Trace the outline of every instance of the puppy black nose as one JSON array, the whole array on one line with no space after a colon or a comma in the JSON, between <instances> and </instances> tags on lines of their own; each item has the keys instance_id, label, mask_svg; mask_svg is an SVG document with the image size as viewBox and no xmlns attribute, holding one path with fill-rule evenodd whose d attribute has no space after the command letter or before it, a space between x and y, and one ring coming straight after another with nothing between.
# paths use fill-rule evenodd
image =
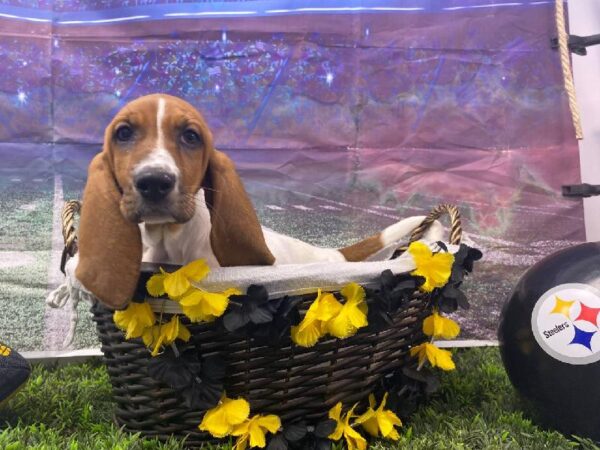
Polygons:
<instances>
[{"instance_id":1,"label":"puppy black nose","mask_svg":"<svg viewBox=\"0 0 600 450\"><path fill-rule=\"evenodd\" d=\"M174 188L176 179L174 175L164 172L145 172L138 175L135 179L135 187L143 198L153 202L157 202L164 199Z\"/></svg>"}]
</instances>

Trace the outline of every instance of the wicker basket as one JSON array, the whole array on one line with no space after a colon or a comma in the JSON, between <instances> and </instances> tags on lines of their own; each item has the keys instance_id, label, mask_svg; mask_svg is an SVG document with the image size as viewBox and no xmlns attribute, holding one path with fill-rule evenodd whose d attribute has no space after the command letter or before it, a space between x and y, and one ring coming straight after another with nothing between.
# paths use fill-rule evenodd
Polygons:
<instances>
[{"instance_id":1,"label":"wicker basket","mask_svg":"<svg viewBox=\"0 0 600 450\"><path fill-rule=\"evenodd\" d=\"M409 347L424 342L425 337L422 333L422 320L431 312L426 297L416 290L411 299L397 313L393 319L393 325L383 332L360 331L348 339L324 338L311 348L298 347L287 337L275 347L258 345L251 339L239 337L221 330L212 324L192 324L182 318L194 337L190 340L202 356L219 354L226 360L227 374L224 387L229 397L242 396L249 401L254 412L277 414L285 422L297 418L320 419L339 401L349 404L366 399L376 383L388 373L401 368L415 366L416 360L408 356ZM106 364L113 387L117 423L128 431L167 440L172 436L186 438L187 445L197 445L213 438L198 431L203 412L186 409L177 392L165 386L148 375L147 365L151 358L148 350L140 339L125 340L124 333L114 325L112 311L96 303L92 309ZM420 239L428 227L443 214L449 214L451 222L449 243L458 244L461 238L460 216L455 206L441 205L433 210L411 236L411 241ZM74 215L79 209L78 202L69 202L65 208L64 218L65 254L74 254L76 246ZM141 280L158 271L158 266L144 265ZM302 297L301 309L305 310L314 299L313 294Z\"/></svg>"}]
</instances>

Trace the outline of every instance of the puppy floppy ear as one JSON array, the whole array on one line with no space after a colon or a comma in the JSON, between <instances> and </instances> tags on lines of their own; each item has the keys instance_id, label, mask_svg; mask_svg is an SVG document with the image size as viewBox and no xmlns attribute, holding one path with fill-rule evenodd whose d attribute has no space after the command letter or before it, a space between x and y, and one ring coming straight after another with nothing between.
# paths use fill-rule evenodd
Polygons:
<instances>
[{"instance_id":1,"label":"puppy floppy ear","mask_svg":"<svg viewBox=\"0 0 600 450\"><path fill-rule=\"evenodd\" d=\"M221 266L260 265L274 265L275 259L268 248L256 213L231 160L224 153L214 150L209 161L203 184L205 191L206 202L211 215L211 233L210 237L212 249Z\"/></svg>"},{"instance_id":2,"label":"puppy floppy ear","mask_svg":"<svg viewBox=\"0 0 600 450\"><path fill-rule=\"evenodd\" d=\"M104 151L94 157L89 167L87 184L84 191L78 237L79 261L76 271L76 278L103 303L109 307L117 309L125 306L132 298L138 281L142 255L142 243L138 225L125 219L119 210L121 195Z\"/></svg>"}]
</instances>

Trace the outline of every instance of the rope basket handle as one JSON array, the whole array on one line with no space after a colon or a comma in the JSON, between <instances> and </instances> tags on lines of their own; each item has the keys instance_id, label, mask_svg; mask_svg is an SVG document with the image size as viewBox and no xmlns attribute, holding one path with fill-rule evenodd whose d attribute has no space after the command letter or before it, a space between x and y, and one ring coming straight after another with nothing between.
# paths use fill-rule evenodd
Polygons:
<instances>
[{"instance_id":1,"label":"rope basket handle","mask_svg":"<svg viewBox=\"0 0 600 450\"><path fill-rule=\"evenodd\" d=\"M462 229L460 213L457 207L451 204L441 204L432 209L432 210L418 227L413 230L410 238L410 242L416 241L422 238L431 225L444 214L448 215L450 219L450 230L449 243L455 245L460 244L462 236Z\"/></svg>"},{"instance_id":2,"label":"rope basket handle","mask_svg":"<svg viewBox=\"0 0 600 450\"><path fill-rule=\"evenodd\" d=\"M62 231L64 242L64 247L61 259L61 264L60 268L63 273L65 273L65 265L68 257L72 257L76 254L78 249L77 244L77 231L75 225L75 215L79 213L81 209L81 202L76 200L71 200L66 202L63 208L61 217L62 221Z\"/></svg>"},{"instance_id":3,"label":"rope basket handle","mask_svg":"<svg viewBox=\"0 0 600 450\"><path fill-rule=\"evenodd\" d=\"M456 245L460 244L462 235L462 229L460 215L458 209L455 205L447 204L440 204L433 209L423 221L412 233L410 238L410 242L416 241L422 238L425 233L433 223L443 215L448 214L450 218L450 232L449 243ZM67 256L71 257L75 255L77 251L77 231L75 225L75 216L81 211L81 202L76 200L67 201L63 208L62 215L62 232L65 246L63 250L61 261L61 271L64 272Z\"/></svg>"}]
</instances>

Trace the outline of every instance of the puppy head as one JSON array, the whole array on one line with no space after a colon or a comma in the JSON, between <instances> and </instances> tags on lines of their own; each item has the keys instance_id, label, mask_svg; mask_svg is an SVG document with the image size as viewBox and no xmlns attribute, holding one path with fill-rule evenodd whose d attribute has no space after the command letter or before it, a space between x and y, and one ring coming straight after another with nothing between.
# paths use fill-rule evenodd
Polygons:
<instances>
[{"instance_id":1,"label":"puppy head","mask_svg":"<svg viewBox=\"0 0 600 450\"><path fill-rule=\"evenodd\" d=\"M143 222L157 224L182 223L191 219L195 212L195 196L203 186L211 218L210 242L214 253L221 266L252 265L269 265L274 263L274 257L267 248L259 221L233 164L227 156L213 148L212 136L203 118L192 106L180 99L165 95L152 95L132 101L117 114L106 130L103 151L96 156L90 165L83 200L78 240L79 262L76 271L76 278L103 303L113 308L122 308L131 299L138 281L142 255L142 244L138 223Z\"/></svg>"},{"instance_id":2,"label":"puppy head","mask_svg":"<svg viewBox=\"0 0 600 450\"><path fill-rule=\"evenodd\" d=\"M194 214L195 204L194 197L201 185L214 149L212 135L202 115L190 104L176 97L156 94L139 98L126 105L114 118L106 129L104 141L104 151L114 174L115 180L122 193L120 209L125 218L134 223L146 222L154 224L187 222Z\"/></svg>"}]
</instances>

